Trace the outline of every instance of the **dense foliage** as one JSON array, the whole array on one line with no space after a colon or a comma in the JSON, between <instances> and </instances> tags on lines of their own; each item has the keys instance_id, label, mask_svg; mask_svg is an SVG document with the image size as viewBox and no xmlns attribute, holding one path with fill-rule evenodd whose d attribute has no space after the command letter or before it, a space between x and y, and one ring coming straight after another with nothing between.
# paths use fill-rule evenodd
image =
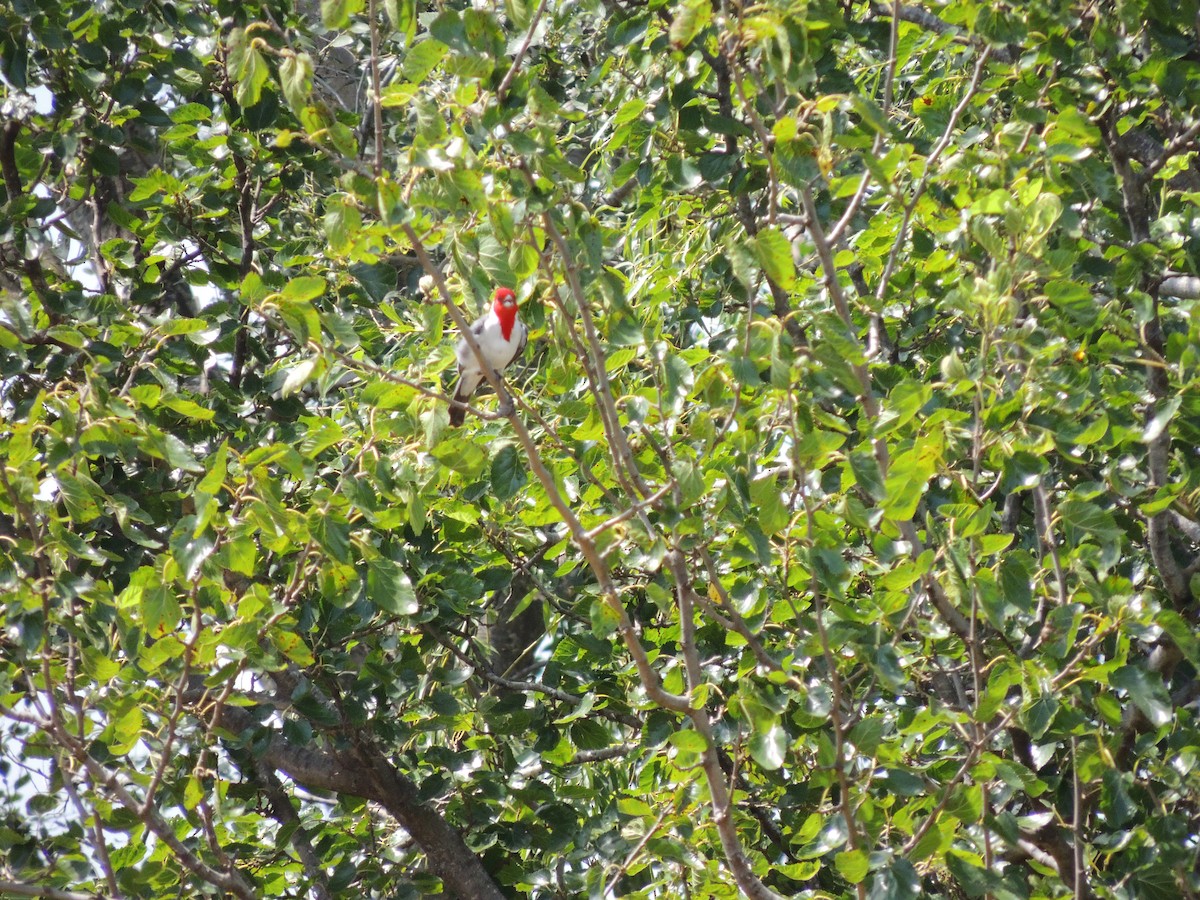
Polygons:
<instances>
[{"instance_id":1,"label":"dense foliage","mask_svg":"<svg viewBox=\"0 0 1200 900\"><path fill-rule=\"evenodd\" d=\"M235 2L15 1L0 9L0 549L0 895L62 897L755 897L1180 897L1200 894L1200 645L1196 633L1200 562L1200 292L1198 288L1200 39L1195 1L896 4L822 0L588 0ZM533 335L525 359L493 386L517 401L481 394L462 429L447 427L455 334L499 284L516 289Z\"/></svg>"}]
</instances>

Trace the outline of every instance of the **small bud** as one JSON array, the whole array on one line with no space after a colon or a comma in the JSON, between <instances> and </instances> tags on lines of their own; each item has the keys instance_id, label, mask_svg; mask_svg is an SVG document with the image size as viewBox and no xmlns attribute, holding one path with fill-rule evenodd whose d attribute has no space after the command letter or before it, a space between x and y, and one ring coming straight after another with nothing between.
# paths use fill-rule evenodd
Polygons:
<instances>
[{"instance_id":1,"label":"small bud","mask_svg":"<svg viewBox=\"0 0 1200 900\"><path fill-rule=\"evenodd\" d=\"M942 358L940 365L941 374L946 381L950 382L964 380L967 376L967 370L957 350L953 350Z\"/></svg>"}]
</instances>

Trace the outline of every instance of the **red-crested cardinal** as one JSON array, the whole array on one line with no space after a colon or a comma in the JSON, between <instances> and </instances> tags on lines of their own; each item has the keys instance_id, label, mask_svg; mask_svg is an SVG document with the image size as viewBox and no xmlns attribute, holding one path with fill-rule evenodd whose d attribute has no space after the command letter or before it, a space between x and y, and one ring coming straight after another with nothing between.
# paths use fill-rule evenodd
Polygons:
<instances>
[{"instance_id":1,"label":"red-crested cardinal","mask_svg":"<svg viewBox=\"0 0 1200 900\"><path fill-rule=\"evenodd\" d=\"M528 331L517 315L518 305L514 291L501 286L494 292L492 310L471 325L471 331L488 365L498 373L520 356L527 342ZM463 337L456 346L459 378L449 412L451 426L461 425L465 417L465 403L475 392L485 377L475 353Z\"/></svg>"}]
</instances>

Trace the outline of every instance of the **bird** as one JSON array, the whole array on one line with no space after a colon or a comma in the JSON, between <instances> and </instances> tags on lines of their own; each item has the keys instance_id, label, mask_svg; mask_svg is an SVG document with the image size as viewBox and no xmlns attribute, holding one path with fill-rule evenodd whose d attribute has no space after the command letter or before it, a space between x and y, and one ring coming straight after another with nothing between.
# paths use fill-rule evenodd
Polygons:
<instances>
[{"instance_id":1,"label":"bird","mask_svg":"<svg viewBox=\"0 0 1200 900\"><path fill-rule=\"evenodd\" d=\"M499 287L494 292L491 310L472 324L470 330L486 362L497 374L521 355L527 342L528 329L518 316L518 303L515 293L507 287ZM463 423L466 411L466 402L475 392L485 377L474 350L463 336L456 347L459 377L449 412L450 426L458 426Z\"/></svg>"}]
</instances>

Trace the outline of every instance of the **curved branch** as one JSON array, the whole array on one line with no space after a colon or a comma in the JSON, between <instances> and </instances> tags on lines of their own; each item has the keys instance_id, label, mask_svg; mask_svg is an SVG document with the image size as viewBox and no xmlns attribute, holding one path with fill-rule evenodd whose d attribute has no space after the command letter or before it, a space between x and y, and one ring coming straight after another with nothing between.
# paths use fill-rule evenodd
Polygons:
<instances>
[{"instance_id":1,"label":"curved branch","mask_svg":"<svg viewBox=\"0 0 1200 900\"><path fill-rule=\"evenodd\" d=\"M326 750L294 744L274 731L257 758L260 765L286 773L292 780L308 789L347 794L378 802L412 836L424 853L432 870L457 897L484 900L503 900L503 895L474 852L466 845L461 836L431 805L420 798L416 785L397 770L374 745L364 744L353 750ZM225 706L220 712L221 724L230 731L239 732L262 726L253 713L241 707Z\"/></svg>"},{"instance_id":2,"label":"curved branch","mask_svg":"<svg viewBox=\"0 0 1200 900\"><path fill-rule=\"evenodd\" d=\"M943 20L935 14L919 7L898 3L887 4L883 3L871 3L871 11L874 16L890 17L916 25L923 29L939 34L959 31L958 27ZM1012 49L1004 47L991 47L991 55L996 61L1005 64L1011 64L1018 56ZM970 38L964 35L959 38L960 43L972 43Z\"/></svg>"}]
</instances>

